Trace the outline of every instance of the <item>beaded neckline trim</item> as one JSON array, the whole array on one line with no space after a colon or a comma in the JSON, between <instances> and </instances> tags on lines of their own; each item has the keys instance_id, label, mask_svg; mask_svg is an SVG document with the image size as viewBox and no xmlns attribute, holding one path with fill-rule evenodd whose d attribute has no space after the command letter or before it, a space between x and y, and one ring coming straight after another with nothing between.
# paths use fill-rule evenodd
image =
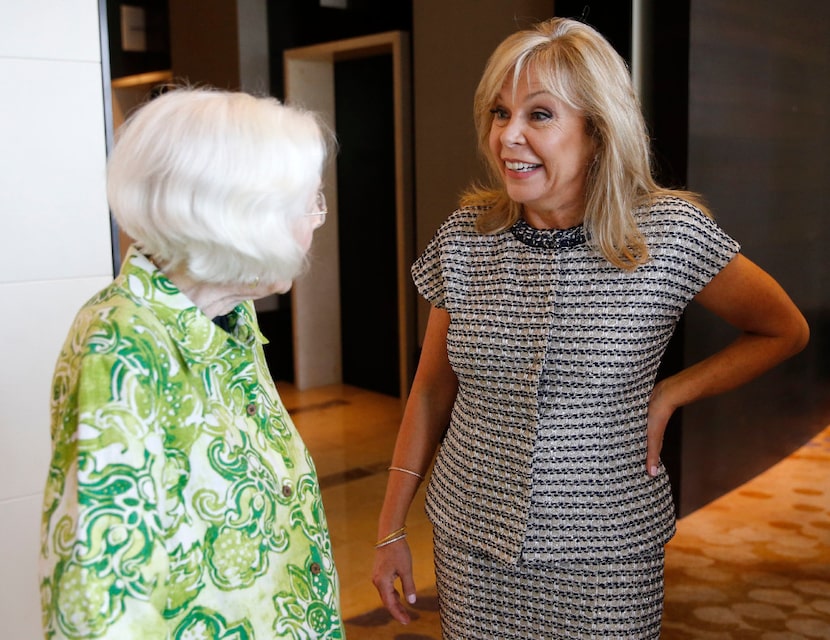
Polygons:
<instances>
[{"instance_id":1,"label":"beaded neckline trim","mask_svg":"<svg viewBox=\"0 0 830 640\"><path fill-rule=\"evenodd\" d=\"M525 244L535 248L556 249L571 248L585 244L586 240L583 225L579 225L566 229L537 229L529 225L524 219L520 218L510 229L515 238Z\"/></svg>"}]
</instances>

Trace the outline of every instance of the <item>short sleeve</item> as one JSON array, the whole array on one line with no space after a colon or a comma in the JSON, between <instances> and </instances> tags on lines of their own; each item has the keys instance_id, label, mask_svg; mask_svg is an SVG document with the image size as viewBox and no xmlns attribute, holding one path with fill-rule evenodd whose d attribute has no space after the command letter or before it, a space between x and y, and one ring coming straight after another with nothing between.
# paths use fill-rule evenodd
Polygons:
<instances>
[{"instance_id":1,"label":"short sleeve","mask_svg":"<svg viewBox=\"0 0 830 640\"><path fill-rule=\"evenodd\" d=\"M676 197L658 203L641 224L641 228L647 236L652 257L683 292L681 296L689 300L699 293L740 251L740 245L719 226L715 220L693 205Z\"/></svg>"},{"instance_id":2,"label":"short sleeve","mask_svg":"<svg viewBox=\"0 0 830 640\"><path fill-rule=\"evenodd\" d=\"M443 225L429 243L424 251L415 262L410 270L416 288L421 296L434 307L442 309L446 308L446 294L441 252L442 237L446 235L446 225Z\"/></svg>"}]
</instances>

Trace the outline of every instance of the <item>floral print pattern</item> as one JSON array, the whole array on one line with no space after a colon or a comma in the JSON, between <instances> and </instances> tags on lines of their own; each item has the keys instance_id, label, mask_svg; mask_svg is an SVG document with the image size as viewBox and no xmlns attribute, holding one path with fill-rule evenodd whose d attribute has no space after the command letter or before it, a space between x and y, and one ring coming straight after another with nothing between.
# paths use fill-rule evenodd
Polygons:
<instances>
[{"instance_id":1,"label":"floral print pattern","mask_svg":"<svg viewBox=\"0 0 830 640\"><path fill-rule=\"evenodd\" d=\"M55 368L51 406L53 453L45 490L40 565L44 628L47 638L254 640L266 638L335 639L344 637L339 610L338 584L315 468L270 379L252 304L240 304L231 315L228 333L202 314L150 261L132 248L117 279L80 309Z\"/></svg>"}]
</instances>

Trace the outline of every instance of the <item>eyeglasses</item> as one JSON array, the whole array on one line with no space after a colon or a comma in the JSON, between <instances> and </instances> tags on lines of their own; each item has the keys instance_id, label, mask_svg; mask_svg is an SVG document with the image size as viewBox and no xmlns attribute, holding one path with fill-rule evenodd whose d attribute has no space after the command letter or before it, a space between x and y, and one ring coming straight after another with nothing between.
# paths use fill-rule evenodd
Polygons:
<instances>
[{"instance_id":1,"label":"eyeglasses","mask_svg":"<svg viewBox=\"0 0 830 640\"><path fill-rule=\"evenodd\" d=\"M318 191L315 200L315 210L305 214L308 216L313 216L317 218L314 225L314 229L321 227L325 222L327 214L327 204L323 191Z\"/></svg>"}]
</instances>

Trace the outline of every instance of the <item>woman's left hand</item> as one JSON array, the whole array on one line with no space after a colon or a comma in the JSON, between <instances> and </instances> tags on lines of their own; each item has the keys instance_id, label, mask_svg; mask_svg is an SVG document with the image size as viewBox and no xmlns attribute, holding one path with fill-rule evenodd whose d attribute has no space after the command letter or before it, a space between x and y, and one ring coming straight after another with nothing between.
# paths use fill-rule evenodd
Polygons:
<instances>
[{"instance_id":1,"label":"woman's left hand","mask_svg":"<svg viewBox=\"0 0 830 640\"><path fill-rule=\"evenodd\" d=\"M657 476L659 472L660 458L666 428L675 408L666 401L667 394L663 393L665 385L662 381L655 386L650 399L648 409L647 432L647 445L646 468L649 475L653 477Z\"/></svg>"},{"instance_id":2,"label":"woman's left hand","mask_svg":"<svg viewBox=\"0 0 830 640\"><path fill-rule=\"evenodd\" d=\"M809 328L803 316L783 289L772 277L739 253L696 296L695 301L740 331L739 336L721 350L667 378L660 381L653 390L648 409L646 469L654 477L659 469L659 457L668 420L676 409L699 399L728 391L748 382L804 348L809 337Z\"/></svg>"}]
</instances>

